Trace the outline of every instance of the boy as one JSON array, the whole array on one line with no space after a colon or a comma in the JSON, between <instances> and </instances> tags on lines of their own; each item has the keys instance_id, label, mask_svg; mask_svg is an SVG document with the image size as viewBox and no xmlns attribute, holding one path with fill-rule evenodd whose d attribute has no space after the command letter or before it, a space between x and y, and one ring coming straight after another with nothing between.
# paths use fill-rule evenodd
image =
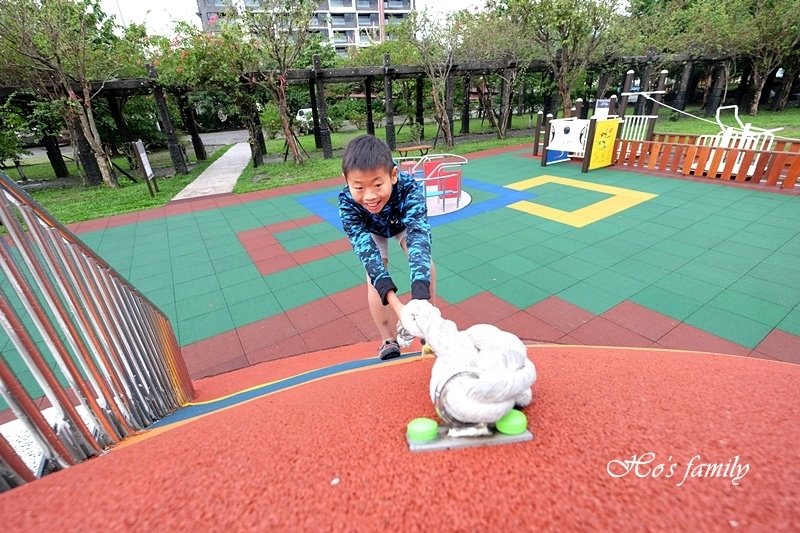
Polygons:
<instances>
[{"instance_id":1,"label":"boy","mask_svg":"<svg viewBox=\"0 0 800 533\"><path fill-rule=\"evenodd\" d=\"M371 315L383 341L377 353L381 359L390 359L400 355L400 347L396 339L397 332L393 332L389 325L389 306L398 317L403 305L396 295L397 289L388 272L388 239L395 238L409 258L412 299L431 299L435 273L431 259L431 234L427 216L426 200L420 187L411 176L399 175L388 144L367 133L353 139L347 145L341 162L346 185L339 194L339 212L343 227L367 273L368 302Z\"/></svg>"}]
</instances>

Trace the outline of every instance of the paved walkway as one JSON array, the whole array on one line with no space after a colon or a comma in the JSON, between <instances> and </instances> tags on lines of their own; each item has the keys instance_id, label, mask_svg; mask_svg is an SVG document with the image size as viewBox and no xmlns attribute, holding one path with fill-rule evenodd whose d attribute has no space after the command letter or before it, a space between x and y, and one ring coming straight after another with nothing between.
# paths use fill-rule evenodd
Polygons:
<instances>
[{"instance_id":1,"label":"paved walkway","mask_svg":"<svg viewBox=\"0 0 800 533\"><path fill-rule=\"evenodd\" d=\"M235 185L242 172L249 162L250 158L250 148L248 143L239 142L233 145L229 150L213 163L191 183L176 195L172 200L173 201L201 198L215 195L232 193Z\"/></svg>"}]
</instances>

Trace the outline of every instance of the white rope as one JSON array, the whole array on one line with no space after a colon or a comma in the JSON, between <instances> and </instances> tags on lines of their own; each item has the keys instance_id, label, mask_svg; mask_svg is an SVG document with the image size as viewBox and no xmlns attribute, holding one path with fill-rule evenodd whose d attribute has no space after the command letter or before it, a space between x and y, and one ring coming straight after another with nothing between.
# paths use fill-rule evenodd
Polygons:
<instances>
[{"instance_id":1,"label":"white rope","mask_svg":"<svg viewBox=\"0 0 800 533\"><path fill-rule=\"evenodd\" d=\"M696 116L692 114L682 110L675 108L664 103L656 100L648 95L641 93L636 93L642 95L647 99L651 100L657 103L661 106L682 114L714 125L719 127L719 124L715 121ZM775 135L774 138L784 140L795 142L800 142L800 139Z\"/></svg>"},{"instance_id":2,"label":"white rope","mask_svg":"<svg viewBox=\"0 0 800 533\"><path fill-rule=\"evenodd\" d=\"M413 300L402 309L401 324L413 335L425 338L437 357L432 369L430 395L443 421L459 424L489 424L494 423L516 406L523 407L532 401L532 385L536 378L535 368L527 355L527 349L519 338L492 325L480 324L471 327L462 332L458 330L454 322L442 318L440 311L426 300Z\"/></svg>"}]
</instances>

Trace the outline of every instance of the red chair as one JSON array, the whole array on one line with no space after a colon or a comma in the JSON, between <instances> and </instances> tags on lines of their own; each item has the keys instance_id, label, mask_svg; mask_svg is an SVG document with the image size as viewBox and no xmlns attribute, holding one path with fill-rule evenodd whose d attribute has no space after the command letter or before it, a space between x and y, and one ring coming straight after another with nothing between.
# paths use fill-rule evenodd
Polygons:
<instances>
[{"instance_id":1,"label":"red chair","mask_svg":"<svg viewBox=\"0 0 800 533\"><path fill-rule=\"evenodd\" d=\"M446 199L456 198L456 207L460 205L462 169L462 165L468 161L464 157L448 154L444 154L437 158L424 161L422 167L423 178L417 180L424 186L426 197L436 197L442 200L442 211L446 209Z\"/></svg>"}]
</instances>

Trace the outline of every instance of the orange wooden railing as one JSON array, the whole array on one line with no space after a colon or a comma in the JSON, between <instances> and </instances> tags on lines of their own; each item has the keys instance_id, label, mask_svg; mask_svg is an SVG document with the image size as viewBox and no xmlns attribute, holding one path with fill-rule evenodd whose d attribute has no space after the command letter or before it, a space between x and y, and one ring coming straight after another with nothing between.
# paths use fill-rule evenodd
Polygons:
<instances>
[{"instance_id":1,"label":"orange wooden railing","mask_svg":"<svg viewBox=\"0 0 800 533\"><path fill-rule=\"evenodd\" d=\"M667 176L695 176L791 190L797 189L797 182L800 176L800 143L787 143L779 146L785 150L767 151L759 151L699 146L692 144L652 141L618 141L615 146L616 154L615 165ZM667 140L672 140L671 136L655 136Z\"/></svg>"}]
</instances>

